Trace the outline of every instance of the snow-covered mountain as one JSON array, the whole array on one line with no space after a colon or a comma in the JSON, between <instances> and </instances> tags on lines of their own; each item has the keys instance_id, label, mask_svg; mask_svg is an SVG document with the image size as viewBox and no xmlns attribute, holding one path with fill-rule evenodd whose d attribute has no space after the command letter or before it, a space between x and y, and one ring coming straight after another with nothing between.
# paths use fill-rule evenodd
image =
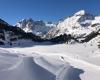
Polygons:
<instances>
[{"instance_id":1,"label":"snow-covered mountain","mask_svg":"<svg viewBox=\"0 0 100 80\"><path fill-rule=\"evenodd\" d=\"M33 41L31 40L36 41L40 41L38 42L42 41L41 37L35 35L31 33L27 33L22 29L16 26L13 26L9 24L1 19L0 20L0 45L7 45L5 44L10 45L14 44L18 44L20 43L16 43L20 40L28 40Z\"/></svg>"},{"instance_id":2,"label":"snow-covered mountain","mask_svg":"<svg viewBox=\"0 0 100 80\"><path fill-rule=\"evenodd\" d=\"M34 21L34 20L30 18L31 19L24 19L20 21L17 23L16 22L16 26L21 28L22 29L27 33L31 33L30 32L36 35L43 37L51 28L56 27L54 26L56 25L51 22L45 22L41 20L39 21Z\"/></svg>"},{"instance_id":3,"label":"snow-covered mountain","mask_svg":"<svg viewBox=\"0 0 100 80\"><path fill-rule=\"evenodd\" d=\"M84 11L85 10L80 10L80 11L74 14L74 15L67 18L62 21L59 21L57 27L52 28L48 33L46 36L50 38L51 36L51 38L57 36L61 35L62 34L69 34L75 37L84 37L94 31L98 31L96 30L100 29L100 16L95 16L91 14Z\"/></svg>"},{"instance_id":4,"label":"snow-covered mountain","mask_svg":"<svg viewBox=\"0 0 100 80\"><path fill-rule=\"evenodd\" d=\"M100 16L96 16L88 13L83 10L82 10L63 20L58 22L58 24L53 24L52 22L36 21L35 21L31 19L25 19L20 21L14 26L10 25L4 21L0 19L0 79L3 80L100 80ZM56 44L58 43L63 43L65 44ZM68 44L66 44L67 41ZM4 44L6 45L1 45Z\"/></svg>"},{"instance_id":5,"label":"snow-covered mountain","mask_svg":"<svg viewBox=\"0 0 100 80\"><path fill-rule=\"evenodd\" d=\"M42 21L34 21L34 20L30 18L31 19L24 19L16 23L16 25L14 26L9 25L9 24L1 19L0 20L1 27L0 28L2 28L0 33L1 33L1 44L3 39L3 44L4 42L4 38L7 42L7 43L13 39L16 38L18 38L14 40L25 39L30 39L34 41L40 41L38 42L44 41L57 42L57 43L61 42L63 43L67 42L67 43L72 41L73 39L76 42L87 42L91 40L99 35L100 35L100 16L96 16L86 12L84 10L80 10L80 11L76 13L71 16L64 19L60 21L56 24L55 24L51 22L45 22L41 20ZM3 34L4 36L3 38L2 36Z\"/></svg>"}]
</instances>

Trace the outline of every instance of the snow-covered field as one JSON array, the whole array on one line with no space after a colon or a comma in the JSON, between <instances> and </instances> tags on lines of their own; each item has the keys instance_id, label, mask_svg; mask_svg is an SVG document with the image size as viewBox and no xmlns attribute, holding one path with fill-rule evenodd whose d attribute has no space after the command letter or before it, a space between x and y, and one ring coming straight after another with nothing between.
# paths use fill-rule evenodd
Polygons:
<instances>
[{"instance_id":1,"label":"snow-covered field","mask_svg":"<svg viewBox=\"0 0 100 80\"><path fill-rule=\"evenodd\" d=\"M42 44L36 43L34 45L34 43L28 42L28 44L26 44L20 47L0 47L0 80L100 80L100 50L96 45L97 43L93 40L90 42L81 44L75 43L77 44L65 44L47 45L47 43L40 43ZM30 43L33 45L29 46L31 44ZM26 47L27 45L28 47Z\"/></svg>"}]
</instances>

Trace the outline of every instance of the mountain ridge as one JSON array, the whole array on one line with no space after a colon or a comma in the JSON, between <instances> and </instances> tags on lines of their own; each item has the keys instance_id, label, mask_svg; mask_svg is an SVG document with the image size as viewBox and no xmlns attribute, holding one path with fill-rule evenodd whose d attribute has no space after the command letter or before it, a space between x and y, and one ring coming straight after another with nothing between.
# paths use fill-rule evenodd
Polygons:
<instances>
[{"instance_id":1,"label":"mountain ridge","mask_svg":"<svg viewBox=\"0 0 100 80\"><path fill-rule=\"evenodd\" d=\"M4 27L5 26L9 27L7 28L3 28L3 33L1 28L1 32L1 42L3 41L5 37L4 37L2 41L2 35L4 35L6 31L7 36L9 34L8 38L9 40L7 40L9 44L10 40L9 35L10 36L10 38L13 33L13 38L16 38L15 41L19 39L28 39L39 42L49 41L55 43L60 43L58 42L62 43L69 42L73 40L76 42L80 43L83 42L87 42L99 35L100 31L100 16L95 16L91 14L84 11L85 10L81 10L77 12L71 16L63 20L58 22L58 24L54 24L53 22L45 22L41 20L39 21L34 21L32 18L20 20L21 21L17 22L15 26L12 26L10 25L6 22L1 19L0 18L1 22L0 20L0 25L2 28L2 23ZM22 33L20 35L16 35L16 29L18 33ZM95 36L91 36L91 38L89 38L92 33L92 35L96 34ZM93 33L94 32L96 33Z\"/></svg>"}]
</instances>

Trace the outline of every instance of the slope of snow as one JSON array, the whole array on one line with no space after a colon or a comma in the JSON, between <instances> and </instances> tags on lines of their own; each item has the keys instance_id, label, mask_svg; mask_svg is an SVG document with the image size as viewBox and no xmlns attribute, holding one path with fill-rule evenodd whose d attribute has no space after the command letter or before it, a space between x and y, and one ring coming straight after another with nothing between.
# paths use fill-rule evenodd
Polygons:
<instances>
[{"instance_id":1,"label":"slope of snow","mask_svg":"<svg viewBox=\"0 0 100 80\"><path fill-rule=\"evenodd\" d=\"M49 71L38 65L34 62L34 58L30 57L24 57L24 56L22 57L21 55L17 56L12 56L15 54L11 55L11 53L7 53L7 56L5 52L5 54L1 55L3 54L0 54L0 60L1 58L0 63L0 79L5 80L55 80L55 75L49 72Z\"/></svg>"},{"instance_id":2,"label":"slope of snow","mask_svg":"<svg viewBox=\"0 0 100 80\"><path fill-rule=\"evenodd\" d=\"M97 56L99 58L100 53L99 55L100 50L99 50L97 45L98 43L98 42L94 40L87 43L81 44L75 44L69 45L71 44L65 44L51 45L45 45L49 43L43 43L45 44L41 43L41 44L36 43L38 44L34 43L29 43L31 46L31 44L34 46L32 47L27 47L25 46L24 48L24 46L20 48L16 47L15 48L11 48L11 52L14 51L12 52L19 50L17 51L23 53L27 55L31 55L33 53L48 54L46 53L51 54L65 54L70 57L74 58L78 58L95 64L100 65L99 61L95 61L95 60L94 61L92 60L95 59L97 59ZM96 40L98 39L99 41L98 37L99 39L99 35ZM8 50L9 50L9 48L5 48ZM26 44L27 46L29 45L27 44ZM28 53L26 53L27 50ZM93 61L93 62L91 62L91 61Z\"/></svg>"},{"instance_id":3,"label":"slope of snow","mask_svg":"<svg viewBox=\"0 0 100 80\"><path fill-rule=\"evenodd\" d=\"M95 58L93 62L93 57L96 56L96 53L95 51L100 50L95 46L91 46L91 42L87 44L76 44L70 45L66 44L52 45L39 45L31 47L17 48L19 47L11 48L0 48L0 52L1 50L2 54L0 54L1 57L0 58L4 61L0 61L1 66L0 70L2 71L2 75L0 77L2 80L6 80L5 75L9 77L8 78L7 80L28 80L34 80L32 79L39 80L75 80L100 80L100 75L99 77L100 71L100 66L99 62L100 58L98 55L100 55L100 51L98 51L98 54ZM9 65L9 60L14 61L11 63ZM9 58L10 56L10 59L6 61L4 60L7 58ZM6 67L1 67L4 66L5 66L6 64ZM14 77L10 76L13 75ZM7 52L8 54L8 55L6 54ZM7 73L9 72L10 74ZM96 58L98 57L98 59ZM16 75L15 73L16 71ZM94 50L94 53L93 51ZM95 55L92 55L93 54ZM14 55L16 56L13 56Z\"/></svg>"},{"instance_id":4,"label":"slope of snow","mask_svg":"<svg viewBox=\"0 0 100 80\"><path fill-rule=\"evenodd\" d=\"M79 80L81 78L79 77L80 73L79 70L80 71L82 71L72 67L69 63L66 63L62 61L58 58L54 58L46 56L32 56L30 57L16 54L16 55L12 53L8 52L10 53L6 53L0 54L0 59L3 61L0 61L0 65L3 65L1 66L0 67L0 79L4 80L8 79L6 80L34 80L32 79L37 80L62 80L60 79L64 80L69 79L67 80L71 79L75 79ZM75 74L75 71L76 73L78 70L79 73L77 74L73 78L73 74ZM67 76L64 74L71 75L72 75L72 76L65 77ZM64 71L66 68L66 72L63 73L63 69ZM64 75L64 77L62 77L62 72ZM9 59L9 60L6 59L10 58ZM74 73L72 73L70 72L74 72ZM4 51L3 49L2 52ZM56 61L53 61L54 60Z\"/></svg>"},{"instance_id":5,"label":"slope of snow","mask_svg":"<svg viewBox=\"0 0 100 80\"><path fill-rule=\"evenodd\" d=\"M12 64L10 63L8 66L9 59L8 62L5 62L5 58L1 58L1 63L3 64L0 68L3 71L10 70L14 70L16 73L16 70L17 66L20 70L20 68L18 66L22 67L21 70L23 67L22 62L26 61L25 62L25 66L24 64L25 70L25 71L29 71L28 72L26 77L30 79L29 80L33 79L37 80L41 80L36 77L42 74L42 71L41 73L35 72L34 70L34 66L30 64L31 60L34 64L34 65L38 65L39 67L43 68L43 74L43 75L49 73L47 74L48 78L45 78L44 76L43 80L52 78L52 80L86 80L100 80L100 75L99 77L100 71L100 50L97 45L98 45L99 40L100 36L97 36L97 37L86 43L80 44L63 44L51 45L47 43L33 43L29 41L27 44L19 44L24 46L22 47L12 47L0 48L0 50L2 53L3 54L8 53L13 54L20 55L20 58L18 55L17 58L13 58L16 60L13 60ZM29 69L33 69L31 71L34 71L31 73L36 75L36 76L32 77L31 76L30 72L28 69L29 67L25 67L26 65L30 65L33 66ZM4 67L8 69L3 69L3 65L5 66L6 64L6 67ZM26 47L25 45L29 46L30 45L32 46L30 47ZM31 78L29 78L28 74L30 74L30 76ZM9 66L13 66L9 68L7 68ZM25 57L23 61L23 56ZM7 54L8 58L10 57ZM55 77L50 77L50 76L54 76ZM47 71L45 74L45 70ZM26 73L22 75L26 75ZM16 78L17 79L19 76L16 77ZM16 64L17 65L12 65L14 64ZM25 78L21 79L23 80ZM41 71L40 68L39 70ZM9 76L8 73L7 75ZM22 72L24 72L23 70ZM20 78L18 79L20 80ZM42 78L40 79L42 80ZM5 73L4 74L5 76Z\"/></svg>"}]
</instances>

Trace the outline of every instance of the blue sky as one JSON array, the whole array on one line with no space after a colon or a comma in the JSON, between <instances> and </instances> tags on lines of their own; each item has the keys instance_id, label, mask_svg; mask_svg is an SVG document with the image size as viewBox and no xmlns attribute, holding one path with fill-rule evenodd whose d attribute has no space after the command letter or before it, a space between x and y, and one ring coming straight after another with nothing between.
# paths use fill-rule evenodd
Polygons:
<instances>
[{"instance_id":1,"label":"blue sky","mask_svg":"<svg viewBox=\"0 0 100 80\"><path fill-rule=\"evenodd\" d=\"M18 20L20 20L24 18L33 18L35 20L53 21L56 21L66 16L69 16L78 11L83 9L94 14L100 14L100 0L0 0L0 18L4 19L6 21L11 24L15 24Z\"/></svg>"}]
</instances>

